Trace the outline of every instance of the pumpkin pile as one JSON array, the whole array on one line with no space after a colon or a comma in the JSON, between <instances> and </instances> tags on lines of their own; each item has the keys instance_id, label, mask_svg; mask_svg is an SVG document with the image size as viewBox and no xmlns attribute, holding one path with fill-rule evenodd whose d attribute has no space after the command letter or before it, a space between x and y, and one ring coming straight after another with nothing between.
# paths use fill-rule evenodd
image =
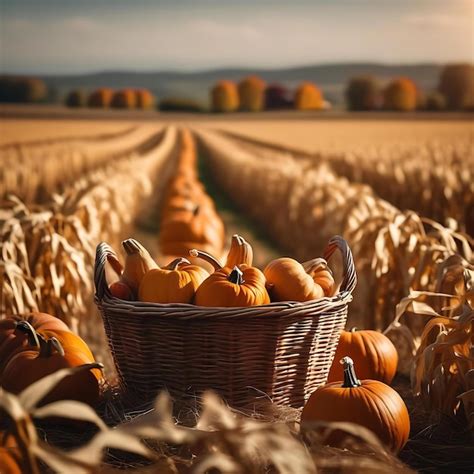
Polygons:
<instances>
[{"instance_id":1,"label":"pumpkin pile","mask_svg":"<svg viewBox=\"0 0 474 474\"><path fill-rule=\"evenodd\" d=\"M95 363L94 356L85 342L70 330L68 326L59 319L46 313L33 312L25 317L16 316L0 321L0 386L9 392L17 394L38 380L61 369L77 367L87 364ZM42 405L60 400L76 400L94 406L99 399L101 383L103 379L101 369L92 369L87 371L77 372L61 381L39 404Z\"/></svg>"},{"instance_id":2,"label":"pumpkin pile","mask_svg":"<svg viewBox=\"0 0 474 474\"><path fill-rule=\"evenodd\" d=\"M120 299L159 303L186 303L209 307L243 307L261 305L279 301L309 301L335 295L336 287L332 273L324 259L318 258L302 264L288 256L271 261L263 271L253 266L253 248L242 236L234 235L231 241L231 246L224 265L207 251L192 249L188 252L189 258L183 256L174 258L168 265L160 267L153 259L148 251L135 239L127 239L122 243L126 256L124 266L113 256L108 256L109 270L107 277L111 294ZM203 264L191 263L190 259Z\"/></svg>"},{"instance_id":3,"label":"pumpkin pile","mask_svg":"<svg viewBox=\"0 0 474 474\"><path fill-rule=\"evenodd\" d=\"M165 191L161 216L159 241L161 253L168 256L187 256L190 249L196 247L218 255L222 254L225 236L224 225L215 208L213 201L206 192L198 177L196 145L193 136L187 128L181 131L181 145L175 173L169 182Z\"/></svg>"}]
</instances>

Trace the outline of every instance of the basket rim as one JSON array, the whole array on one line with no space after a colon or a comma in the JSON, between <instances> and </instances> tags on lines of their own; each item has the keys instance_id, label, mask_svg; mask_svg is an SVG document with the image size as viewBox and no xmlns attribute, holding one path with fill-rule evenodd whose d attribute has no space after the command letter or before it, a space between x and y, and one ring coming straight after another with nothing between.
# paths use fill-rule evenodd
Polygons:
<instances>
[{"instance_id":1,"label":"basket rim","mask_svg":"<svg viewBox=\"0 0 474 474\"><path fill-rule=\"evenodd\" d=\"M188 303L159 303L122 300L111 295L105 280L105 272L104 268L107 255L116 255L112 248L105 242L101 242L97 247L94 277L96 291L95 296L95 302L97 306L117 311L121 310L136 313L147 313L162 316L167 312L174 311L180 312L182 316L195 317L199 315L217 316L217 315L229 317L243 315L248 316L252 315L256 316L260 313L281 313L310 310L320 312L333 312L348 304L352 299L352 294L357 282L357 278L351 251L346 241L341 236L335 236L329 242L324 253L324 258L328 260L337 248L341 252L343 260L343 278L340 292L333 296L303 302L293 301L273 302L263 305L244 307L221 307L199 306Z\"/></svg>"}]
</instances>

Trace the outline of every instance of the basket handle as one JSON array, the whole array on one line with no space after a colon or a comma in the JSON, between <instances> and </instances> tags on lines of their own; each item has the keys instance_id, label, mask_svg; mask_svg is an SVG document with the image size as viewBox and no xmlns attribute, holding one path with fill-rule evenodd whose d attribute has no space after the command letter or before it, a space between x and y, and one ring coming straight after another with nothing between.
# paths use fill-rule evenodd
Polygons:
<instances>
[{"instance_id":1,"label":"basket handle","mask_svg":"<svg viewBox=\"0 0 474 474\"><path fill-rule=\"evenodd\" d=\"M96 254L94 272L95 296L97 302L103 299L105 293L109 292L105 272L105 267L107 260L107 255L112 255L116 258L116 254L110 246L106 242L102 242L98 244L96 250Z\"/></svg>"},{"instance_id":2,"label":"basket handle","mask_svg":"<svg viewBox=\"0 0 474 474\"><path fill-rule=\"evenodd\" d=\"M324 252L324 257L327 262L337 248L340 251L342 256L343 270L343 279L341 285L341 293L346 293L351 294L355 288L357 283L357 277L352 253L348 244L341 236L338 235L331 238Z\"/></svg>"}]
</instances>

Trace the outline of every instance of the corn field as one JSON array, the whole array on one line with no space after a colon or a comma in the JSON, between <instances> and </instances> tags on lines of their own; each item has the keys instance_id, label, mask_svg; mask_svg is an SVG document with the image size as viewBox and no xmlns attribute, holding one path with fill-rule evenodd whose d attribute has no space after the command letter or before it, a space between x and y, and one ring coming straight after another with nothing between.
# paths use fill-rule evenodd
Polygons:
<instances>
[{"instance_id":1,"label":"corn field","mask_svg":"<svg viewBox=\"0 0 474 474\"><path fill-rule=\"evenodd\" d=\"M437 424L443 416L464 416L465 428L474 431L474 159L471 141L349 146L310 153L196 125L185 130L189 150L184 148L177 127L139 124L112 133L8 143L0 146L0 319L37 310L55 315L81 336L105 364L111 387L114 383L113 363L94 300L93 271L97 243L105 241L118 250L121 241L138 232L157 245L162 200L169 182L187 154L195 154L192 136L198 141L200 173L204 168L219 196L208 190L207 200L220 212L219 199L223 199L271 244L301 262L320 256L333 235L342 235L352 249L358 277L347 326L378 330L389 337L399 352L398 373L409 378L411 390ZM157 398L153 411L133 407L131 415L119 411L116 394L103 401L106 417L74 402L59 411L75 411L78 420L86 420L98 426L98 434L84 446L70 451L52 448L36 434L33 419L55 414L54 407L37 407L38 399L27 401L33 391L12 395L0 388L0 409L27 431L30 470L44 463L58 472L93 472L104 459L103 449L109 447L130 452L149 461L140 465L144 472L251 472L314 473L321 469L368 469L372 472L413 472L385 450L373 433L358 426L325 426L324 431L306 432L298 423L300 412L281 409L265 415L234 412L213 394L205 393L201 407L187 407L187 422L178 424L171 400L164 393ZM352 457L327 447L332 430L340 429L348 434L346 448L360 454ZM38 393L48 393L59 381L59 377L36 381ZM139 226L151 220L151 231ZM370 447L372 456L361 454ZM340 264L335 273L340 278Z\"/></svg>"}]
</instances>

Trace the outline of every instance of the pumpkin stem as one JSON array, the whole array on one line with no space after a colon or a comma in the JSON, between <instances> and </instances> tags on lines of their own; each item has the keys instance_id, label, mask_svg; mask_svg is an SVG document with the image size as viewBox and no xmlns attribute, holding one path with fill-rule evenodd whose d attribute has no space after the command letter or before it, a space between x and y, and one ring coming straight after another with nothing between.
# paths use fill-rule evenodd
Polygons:
<instances>
[{"instance_id":1,"label":"pumpkin stem","mask_svg":"<svg viewBox=\"0 0 474 474\"><path fill-rule=\"evenodd\" d=\"M180 257L178 258L177 258L164 267L167 271L168 270L174 271L178 269L179 265L184 264L190 264L190 261L185 258L181 257Z\"/></svg>"},{"instance_id":2,"label":"pumpkin stem","mask_svg":"<svg viewBox=\"0 0 474 474\"><path fill-rule=\"evenodd\" d=\"M236 266L234 266L234 267L228 276L228 281L232 283L240 285L244 283L243 276L243 272Z\"/></svg>"},{"instance_id":3,"label":"pumpkin stem","mask_svg":"<svg viewBox=\"0 0 474 474\"><path fill-rule=\"evenodd\" d=\"M353 388L361 386L361 382L357 377L354 368L354 361L349 357L347 356L340 360L340 362L344 368L344 379L342 387L345 388Z\"/></svg>"},{"instance_id":4,"label":"pumpkin stem","mask_svg":"<svg viewBox=\"0 0 474 474\"><path fill-rule=\"evenodd\" d=\"M27 335L28 340L28 344L37 348L40 347L40 343L36 332L32 325L27 321L19 321L16 325L16 330L19 330Z\"/></svg>"},{"instance_id":5,"label":"pumpkin stem","mask_svg":"<svg viewBox=\"0 0 474 474\"><path fill-rule=\"evenodd\" d=\"M127 255L130 255L140 253L144 248L139 242L134 239L130 238L131 239L123 240L122 245Z\"/></svg>"},{"instance_id":6,"label":"pumpkin stem","mask_svg":"<svg viewBox=\"0 0 474 474\"><path fill-rule=\"evenodd\" d=\"M351 328L350 331L352 333L358 332L357 331L357 326L356 328L355 326Z\"/></svg>"},{"instance_id":7,"label":"pumpkin stem","mask_svg":"<svg viewBox=\"0 0 474 474\"><path fill-rule=\"evenodd\" d=\"M40 343L40 348L39 357L51 357L54 351L58 352L62 356L66 355L65 354L64 350L61 344L57 338L53 337L47 340L43 336L39 335L38 336Z\"/></svg>"},{"instance_id":8,"label":"pumpkin stem","mask_svg":"<svg viewBox=\"0 0 474 474\"><path fill-rule=\"evenodd\" d=\"M200 258L206 261L212 265L216 271L221 269L223 267L222 266L217 259L208 253L206 252L195 249L191 249L190 251L189 249L189 255L196 258Z\"/></svg>"},{"instance_id":9,"label":"pumpkin stem","mask_svg":"<svg viewBox=\"0 0 474 474\"><path fill-rule=\"evenodd\" d=\"M200 210L200 206L198 205L196 205L193 211L193 216L197 216L199 214Z\"/></svg>"}]
</instances>

